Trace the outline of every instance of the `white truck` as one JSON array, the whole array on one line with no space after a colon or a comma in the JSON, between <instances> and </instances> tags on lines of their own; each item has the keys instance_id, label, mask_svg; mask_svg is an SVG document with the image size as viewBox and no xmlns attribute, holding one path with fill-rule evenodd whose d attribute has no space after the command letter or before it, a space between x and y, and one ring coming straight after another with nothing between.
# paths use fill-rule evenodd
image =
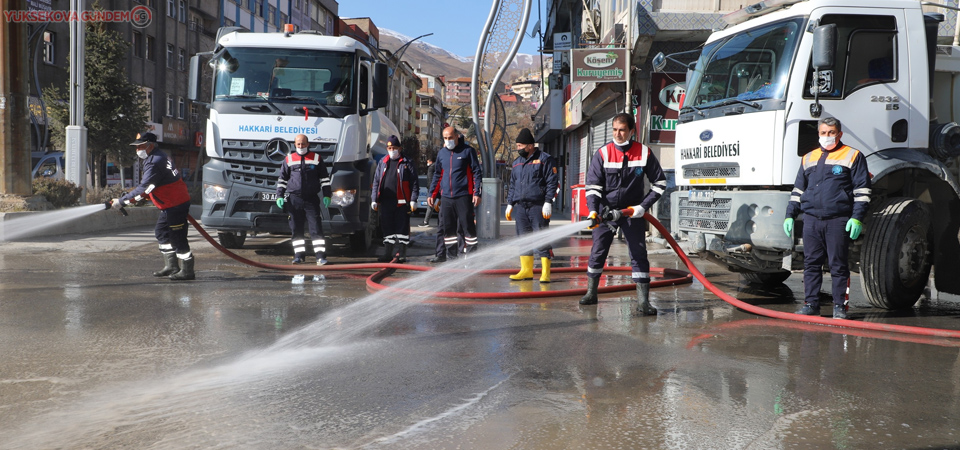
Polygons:
<instances>
[{"instance_id":1,"label":"white truck","mask_svg":"<svg viewBox=\"0 0 960 450\"><path fill-rule=\"evenodd\" d=\"M790 239L781 228L802 155L818 147L817 120L830 115L842 121L843 142L865 153L874 189L862 236L851 245L851 270L861 273L863 291L871 304L885 308L908 308L916 302L927 285L933 267L936 290L960 294L960 187L956 160L960 152L960 106L960 46L938 44L938 29L945 16L925 10L917 0L765 0L725 16L732 25L709 36L696 62L688 66L688 83L676 130L677 191L671 197L673 233L687 237L697 254L737 272L753 283L780 283L802 265L803 246L799 227ZM654 57L654 67L664 67L665 56Z\"/></svg>"},{"instance_id":2,"label":"white truck","mask_svg":"<svg viewBox=\"0 0 960 450\"><path fill-rule=\"evenodd\" d=\"M190 69L190 98L196 101L203 76L201 57L208 58L213 73L209 118L206 125L206 153L210 161L203 166L203 209L201 220L204 227L217 230L219 242L227 248L241 248L248 234L267 233L286 234L290 232L287 217L276 205L276 183L282 161L291 150L296 134L305 134L309 139L311 150L319 153L331 173L332 203L322 213L324 233L328 236L349 236L351 247L357 251L366 251L378 231L375 214L371 214L370 193L376 158L386 154L386 140L391 134L399 135L397 128L379 109L387 105L388 67L377 61L367 46L349 37L322 36L314 32L254 33L235 27L219 29L214 51L192 57Z\"/></svg>"}]
</instances>

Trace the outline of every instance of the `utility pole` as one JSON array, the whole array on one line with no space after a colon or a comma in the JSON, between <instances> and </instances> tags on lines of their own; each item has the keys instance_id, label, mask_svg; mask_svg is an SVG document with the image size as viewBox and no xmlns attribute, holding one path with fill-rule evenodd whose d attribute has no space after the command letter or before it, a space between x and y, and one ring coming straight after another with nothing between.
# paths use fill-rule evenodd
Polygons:
<instances>
[{"instance_id":1,"label":"utility pole","mask_svg":"<svg viewBox=\"0 0 960 450\"><path fill-rule=\"evenodd\" d=\"M70 43L70 72L69 91L70 95L69 116L69 124L66 128L65 137L65 165L66 179L82 188L80 204L85 204L86 192L87 165L86 161L87 151L87 129L84 125L84 86L85 82L84 73L85 68L84 63L84 23L78 20L72 20L69 25ZM84 9L83 4L85 0L70 0L71 16L77 18Z\"/></svg>"},{"instance_id":2,"label":"utility pole","mask_svg":"<svg viewBox=\"0 0 960 450\"><path fill-rule=\"evenodd\" d=\"M0 47L0 193L28 196L32 195L30 157L29 93L27 69L28 63L27 55L28 43L26 23L2 20L7 17L6 11L27 11L27 0L5 0L0 2L0 42L4 42Z\"/></svg>"}]
</instances>

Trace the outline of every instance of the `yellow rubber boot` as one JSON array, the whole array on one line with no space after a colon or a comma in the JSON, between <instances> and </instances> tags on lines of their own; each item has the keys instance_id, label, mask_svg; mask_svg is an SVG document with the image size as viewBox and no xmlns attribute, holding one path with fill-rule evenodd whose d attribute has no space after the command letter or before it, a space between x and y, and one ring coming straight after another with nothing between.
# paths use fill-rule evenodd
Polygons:
<instances>
[{"instance_id":1,"label":"yellow rubber boot","mask_svg":"<svg viewBox=\"0 0 960 450\"><path fill-rule=\"evenodd\" d=\"M550 283L551 281L550 276L551 262L550 258L546 257L541 257L541 274L539 282L542 283Z\"/></svg>"},{"instance_id":2,"label":"yellow rubber boot","mask_svg":"<svg viewBox=\"0 0 960 450\"><path fill-rule=\"evenodd\" d=\"M522 280L532 280L533 276L533 264L534 258L531 254L531 256L520 256L520 261L521 269L517 274L509 276L510 279L515 281Z\"/></svg>"}]
</instances>

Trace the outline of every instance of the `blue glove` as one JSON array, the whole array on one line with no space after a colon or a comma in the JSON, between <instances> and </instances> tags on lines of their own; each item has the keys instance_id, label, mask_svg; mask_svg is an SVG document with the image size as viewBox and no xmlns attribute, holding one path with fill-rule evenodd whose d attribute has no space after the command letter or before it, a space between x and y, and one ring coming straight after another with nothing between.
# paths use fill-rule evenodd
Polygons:
<instances>
[{"instance_id":1,"label":"blue glove","mask_svg":"<svg viewBox=\"0 0 960 450\"><path fill-rule=\"evenodd\" d=\"M277 206L282 210L285 202L284 198L280 197L281 198L277 198L276 202Z\"/></svg>"},{"instance_id":2,"label":"blue glove","mask_svg":"<svg viewBox=\"0 0 960 450\"><path fill-rule=\"evenodd\" d=\"M856 219L852 218L847 221L845 228L845 231L849 232L851 240L856 240L861 234L863 223Z\"/></svg>"},{"instance_id":3,"label":"blue glove","mask_svg":"<svg viewBox=\"0 0 960 450\"><path fill-rule=\"evenodd\" d=\"M783 228L785 232L788 237L791 237L794 225L794 220L796 219L790 218L786 218L783 224Z\"/></svg>"},{"instance_id":4,"label":"blue glove","mask_svg":"<svg viewBox=\"0 0 960 450\"><path fill-rule=\"evenodd\" d=\"M326 208L328 208L331 202L331 198L329 197L323 197L323 200L322 200L325 207Z\"/></svg>"}]
</instances>

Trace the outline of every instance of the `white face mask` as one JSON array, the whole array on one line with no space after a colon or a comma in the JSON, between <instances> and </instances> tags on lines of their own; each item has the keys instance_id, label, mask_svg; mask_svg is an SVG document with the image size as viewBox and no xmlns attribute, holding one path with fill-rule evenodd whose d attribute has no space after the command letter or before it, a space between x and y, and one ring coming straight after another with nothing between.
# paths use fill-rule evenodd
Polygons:
<instances>
[{"instance_id":1,"label":"white face mask","mask_svg":"<svg viewBox=\"0 0 960 450\"><path fill-rule=\"evenodd\" d=\"M310 149L306 147L302 148L298 147L296 149L297 154L301 155L305 155L309 150Z\"/></svg>"},{"instance_id":2,"label":"white face mask","mask_svg":"<svg viewBox=\"0 0 960 450\"><path fill-rule=\"evenodd\" d=\"M629 143L629 138L628 141L622 142L616 141L614 138L613 143L614 141L615 145L622 147L627 146Z\"/></svg>"},{"instance_id":3,"label":"white face mask","mask_svg":"<svg viewBox=\"0 0 960 450\"><path fill-rule=\"evenodd\" d=\"M144 150L137 150L137 156L141 159L146 159L148 155L146 151Z\"/></svg>"},{"instance_id":4,"label":"white face mask","mask_svg":"<svg viewBox=\"0 0 960 450\"><path fill-rule=\"evenodd\" d=\"M388 150L389 159L396 160L399 158L400 152L397 150Z\"/></svg>"},{"instance_id":5,"label":"white face mask","mask_svg":"<svg viewBox=\"0 0 960 450\"><path fill-rule=\"evenodd\" d=\"M825 149L831 149L835 145L836 141L836 136L820 136L819 141L820 145Z\"/></svg>"},{"instance_id":6,"label":"white face mask","mask_svg":"<svg viewBox=\"0 0 960 450\"><path fill-rule=\"evenodd\" d=\"M444 144L446 148L451 150L455 148L457 144L457 140L444 140Z\"/></svg>"}]
</instances>

